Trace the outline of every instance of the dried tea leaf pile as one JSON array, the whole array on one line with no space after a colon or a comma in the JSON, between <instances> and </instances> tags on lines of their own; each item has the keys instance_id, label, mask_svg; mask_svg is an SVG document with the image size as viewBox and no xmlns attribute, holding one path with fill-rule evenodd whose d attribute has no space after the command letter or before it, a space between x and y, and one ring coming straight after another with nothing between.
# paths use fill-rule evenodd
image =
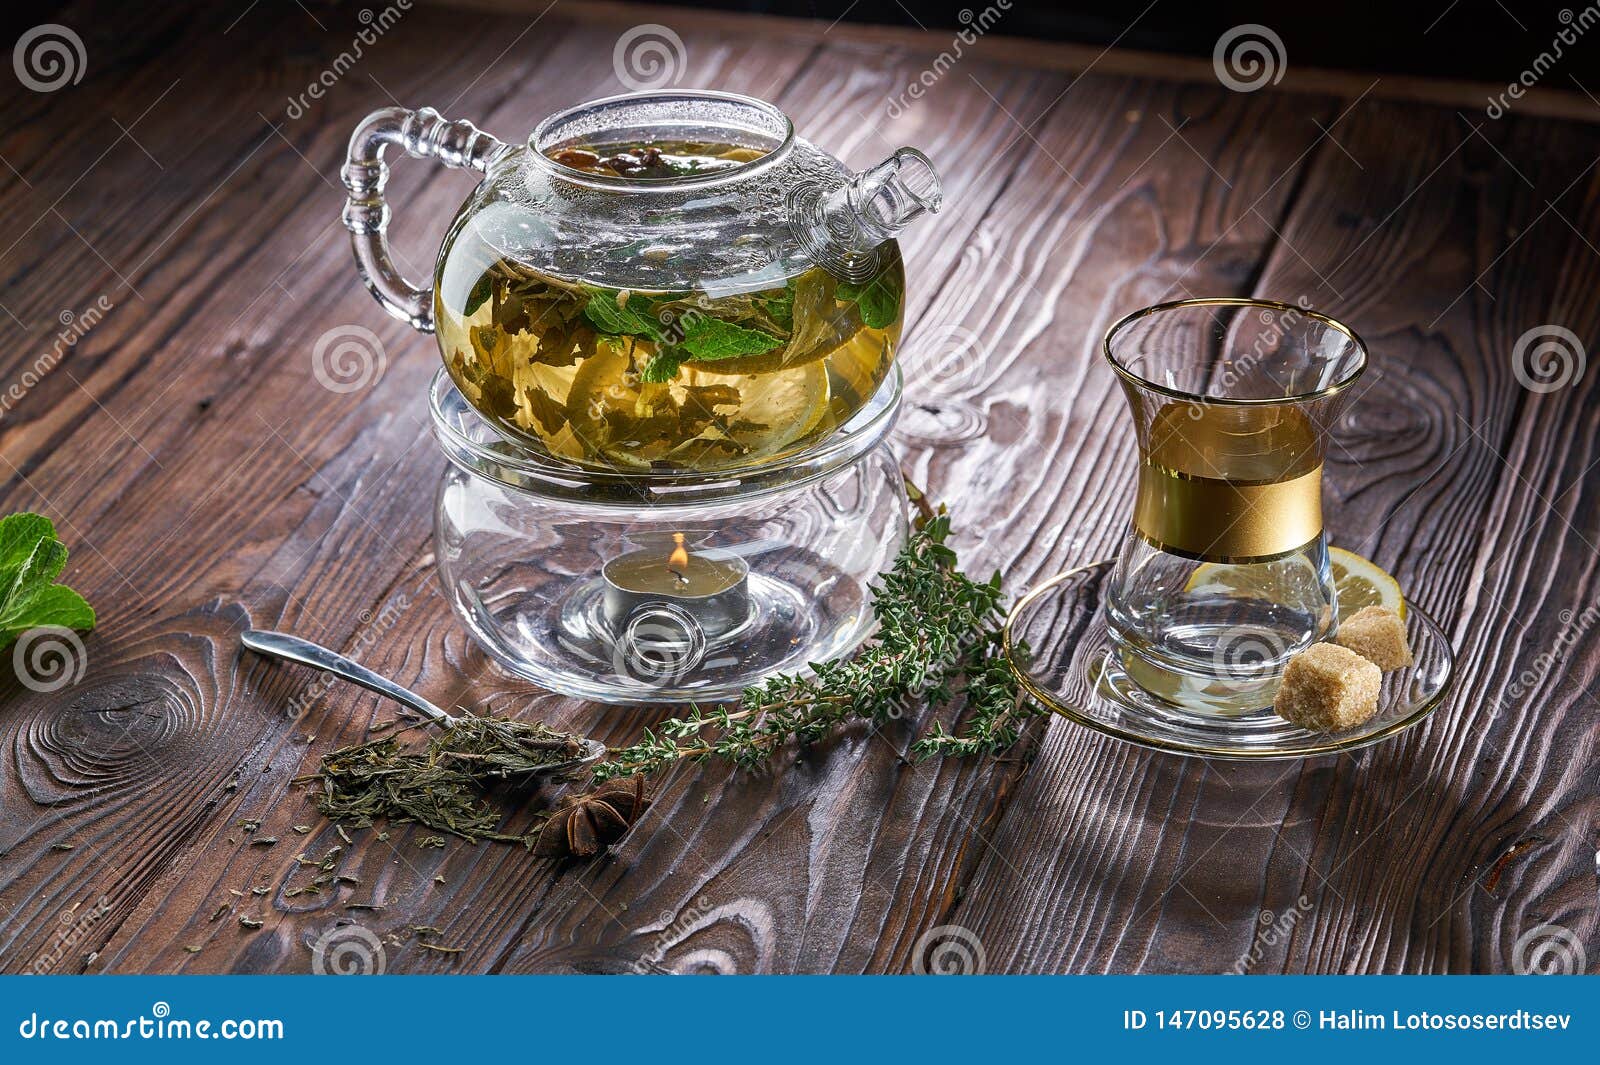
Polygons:
<instances>
[{"instance_id":1,"label":"dried tea leaf pile","mask_svg":"<svg viewBox=\"0 0 1600 1065\"><path fill-rule=\"evenodd\" d=\"M417 823L470 840L524 841L524 837L500 833L498 827L505 813L488 802L486 788L493 783L518 779L556 763L579 757L583 751L580 739L542 724L466 714L437 734L419 751L407 750L396 735L336 750L324 757L318 773L303 779L319 785L315 799L318 809L331 820L365 828L380 820Z\"/></svg>"}]
</instances>

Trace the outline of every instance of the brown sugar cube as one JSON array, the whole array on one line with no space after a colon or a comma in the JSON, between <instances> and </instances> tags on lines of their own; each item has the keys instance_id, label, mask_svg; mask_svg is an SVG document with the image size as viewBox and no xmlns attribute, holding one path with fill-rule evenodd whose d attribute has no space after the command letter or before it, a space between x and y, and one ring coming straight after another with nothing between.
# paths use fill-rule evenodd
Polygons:
<instances>
[{"instance_id":1,"label":"brown sugar cube","mask_svg":"<svg viewBox=\"0 0 1600 1065\"><path fill-rule=\"evenodd\" d=\"M1355 727L1370 719L1376 713L1382 675L1377 666L1349 649L1330 643L1316 643L1294 656L1285 668L1282 683L1272 705L1276 713L1290 722L1313 731L1332 732Z\"/></svg>"},{"instance_id":2,"label":"brown sugar cube","mask_svg":"<svg viewBox=\"0 0 1600 1065\"><path fill-rule=\"evenodd\" d=\"M1407 640L1404 621L1393 611L1379 606L1367 606L1341 622L1334 641L1372 662L1385 672L1413 665L1413 659Z\"/></svg>"}]
</instances>

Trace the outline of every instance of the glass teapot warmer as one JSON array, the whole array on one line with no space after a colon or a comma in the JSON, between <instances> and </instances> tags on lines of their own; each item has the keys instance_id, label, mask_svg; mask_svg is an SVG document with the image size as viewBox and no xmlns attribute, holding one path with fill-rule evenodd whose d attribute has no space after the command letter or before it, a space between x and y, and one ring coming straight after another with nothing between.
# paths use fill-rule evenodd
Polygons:
<instances>
[{"instance_id":1,"label":"glass teapot warmer","mask_svg":"<svg viewBox=\"0 0 1600 1065\"><path fill-rule=\"evenodd\" d=\"M868 584L890 565L909 534L905 485L885 439L900 405L899 379L895 375L851 422L801 457L737 475L577 473L534 452L514 447L479 416L441 370L430 393L434 436L450 461L435 498L435 542L438 573L455 613L477 642L507 669L552 690L602 702L622 704L726 700L774 672L792 672L851 653L874 628Z\"/></svg>"}]
</instances>

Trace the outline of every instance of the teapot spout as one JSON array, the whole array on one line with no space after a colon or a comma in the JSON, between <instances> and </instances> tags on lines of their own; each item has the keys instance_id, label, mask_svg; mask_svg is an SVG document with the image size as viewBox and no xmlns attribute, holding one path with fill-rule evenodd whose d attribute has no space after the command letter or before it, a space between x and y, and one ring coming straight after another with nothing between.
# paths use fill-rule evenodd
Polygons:
<instances>
[{"instance_id":1,"label":"teapot spout","mask_svg":"<svg viewBox=\"0 0 1600 1065\"><path fill-rule=\"evenodd\" d=\"M846 183L815 200L804 198L791 202L795 210L792 220L796 232L811 258L851 281L859 281L874 272L879 260L877 250L925 213L936 213L943 204L940 181L930 160L919 150L905 146L883 161L851 177Z\"/></svg>"},{"instance_id":2,"label":"teapot spout","mask_svg":"<svg viewBox=\"0 0 1600 1065\"><path fill-rule=\"evenodd\" d=\"M916 148L902 147L886 160L858 174L847 184L830 196L830 200L839 200L854 213L866 237L875 245L895 236L923 213L937 213L942 205L942 187L932 162Z\"/></svg>"}]
</instances>

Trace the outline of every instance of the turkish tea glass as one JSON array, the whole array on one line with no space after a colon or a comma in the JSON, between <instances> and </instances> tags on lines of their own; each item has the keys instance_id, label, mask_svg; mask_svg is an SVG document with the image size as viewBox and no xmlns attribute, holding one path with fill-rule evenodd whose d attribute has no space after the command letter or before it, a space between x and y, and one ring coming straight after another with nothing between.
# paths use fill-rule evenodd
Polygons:
<instances>
[{"instance_id":1,"label":"turkish tea glass","mask_svg":"<svg viewBox=\"0 0 1600 1065\"><path fill-rule=\"evenodd\" d=\"M1337 606L1327 553L1321 506L1322 474L1330 428L1340 412L1346 391L1366 367L1366 348L1353 331L1331 318L1294 305L1246 298L1208 298L1162 304L1134 312L1110 327L1104 353L1119 377L1130 405L1139 454L1136 506L1106 592L1107 625L1125 672L1141 688L1181 704L1206 703L1219 712L1245 712L1270 702L1289 657L1328 634L1337 625Z\"/></svg>"}]
</instances>

